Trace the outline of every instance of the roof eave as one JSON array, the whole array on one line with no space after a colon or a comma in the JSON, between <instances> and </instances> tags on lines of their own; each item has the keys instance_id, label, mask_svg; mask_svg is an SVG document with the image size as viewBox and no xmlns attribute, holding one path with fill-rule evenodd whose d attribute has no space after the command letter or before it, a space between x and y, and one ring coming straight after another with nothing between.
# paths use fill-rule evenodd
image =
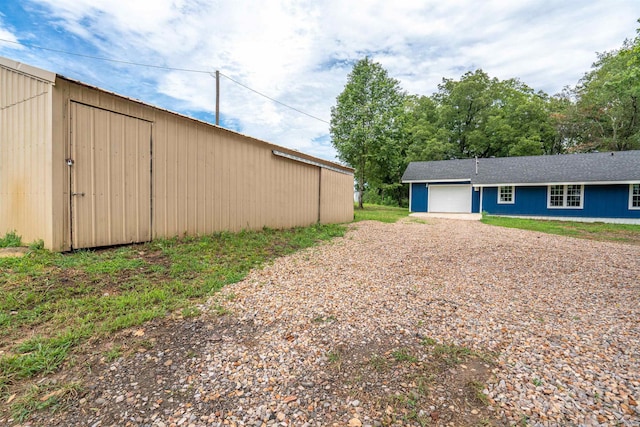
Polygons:
<instances>
[{"instance_id":1,"label":"roof eave","mask_svg":"<svg viewBox=\"0 0 640 427\"><path fill-rule=\"evenodd\" d=\"M484 183L473 183L473 187L486 187L509 186L538 186L561 185L607 185L630 184L640 183L640 178L635 180L627 180L605 181L558 181L526 183L518 182L506 182Z\"/></svg>"},{"instance_id":2,"label":"roof eave","mask_svg":"<svg viewBox=\"0 0 640 427\"><path fill-rule=\"evenodd\" d=\"M457 182L462 183L468 183L473 181L469 178L461 178L457 179L425 179L407 180L403 180L400 182L405 183L429 183L438 182L438 183L442 182L453 183Z\"/></svg>"},{"instance_id":3,"label":"roof eave","mask_svg":"<svg viewBox=\"0 0 640 427\"><path fill-rule=\"evenodd\" d=\"M0 56L0 66L22 74L30 76L48 83L55 84L56 77L56 73L55 73L42 69L23 63L7 58Z\"/></svg>"}]
</instances>

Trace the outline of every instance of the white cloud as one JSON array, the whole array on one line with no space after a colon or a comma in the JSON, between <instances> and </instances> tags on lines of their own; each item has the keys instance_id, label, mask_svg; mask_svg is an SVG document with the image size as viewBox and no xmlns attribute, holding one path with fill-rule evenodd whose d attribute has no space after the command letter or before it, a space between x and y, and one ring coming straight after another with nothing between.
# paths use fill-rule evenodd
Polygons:
<instances>
[{"instance_id":1,"label":"white cloud","mask_svg":"<svg viewBox=\"0 0 640 427\"><path fill-rule=\"evenodd\" d=\"M202 0L32 0L32 4L46 5L54 25L95 46L101 56L174 67L212 70L216 69L256 90L325 120L329 120L331 107L345 83L353 62L367 55L383 65L409 93L432 94L443 77L458 79L465 71L482 68L493 77L504 78L518 77L534 89L554 93L566 85L574 85L595 59L595 52L618 48L625 38L634 37L635 20L640 14L640 3L634 0L591 1L587 0L549 1L406 0L393 2L378 0L347 2L341 0L313 1L275 0L260 2L241 0L230 2ZM328 125L285 108L223 78L221 82L221 105L223 117L240 123L242 133L332 159L335 153L327 142ZM214 79L207 75L118 66L119 78L129 77L128 82L112 83L138 93L123 93L130 96L149 96L154 92L179 100L166 108L214 111ZM80 78L110 79L110 75L100 77L101 70L93 64L76 65ZM144 86L138 86L134 74L144 81ZM5 31L0 21L0 36Z\"/></svg>"},{"instance_id":2,"label":"white cloud","mask_svg":"<svg viewBox=\"0 0 640 427\"><path fill-rule=\"evenodd\" d=\"M14 44L18 42L18 40L16 36L12 30L4 23L3 15L4 14L0 13L0 39L7 40L9 43L0 41L0 44L5 47L11 49L23 49L19 44Z\"/></svg>"}]
</instances>

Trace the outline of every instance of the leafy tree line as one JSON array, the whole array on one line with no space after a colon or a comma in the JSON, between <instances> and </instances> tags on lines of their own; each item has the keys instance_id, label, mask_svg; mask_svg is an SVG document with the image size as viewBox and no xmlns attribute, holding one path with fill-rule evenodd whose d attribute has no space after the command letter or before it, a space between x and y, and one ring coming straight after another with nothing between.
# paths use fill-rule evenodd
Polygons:
<instances>
[{"instance_id":1,"label":"leafy tree line","mask_svg":"<svg viewBox=\"0 0 640 427\"><path fill-rule=\"evenodd\" d=\"M567 87L561 93L551 96L541 91L536 91L516 78L504 80L492 78L481 69L466 73L457 80L445 78L432 96L410 95L403 91L398 81L390 76L380 64L365 58L355 64L331 112L330 134L340 160L354 168L360 206L365 202L405 206L408 202L408 189L399 182L408 162L459 158L519 156L598 151L640 149L640 30L635 39L625 41L620 49L600 54L592 67L573 88Z\"/></svg>"}]
</instances>

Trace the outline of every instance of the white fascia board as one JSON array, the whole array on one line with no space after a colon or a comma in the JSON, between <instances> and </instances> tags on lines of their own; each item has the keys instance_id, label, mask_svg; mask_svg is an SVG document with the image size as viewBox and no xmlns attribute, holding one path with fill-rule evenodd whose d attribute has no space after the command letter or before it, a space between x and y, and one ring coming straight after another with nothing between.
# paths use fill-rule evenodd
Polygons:
<instances>
[{"instance_id":1,"label":"white fascia board","mask_svg":"<svg viewBox=\"0 0 640 427\"><path fill-rule=\"evenodd\" d=\"M593 182L585 181L575 181L553 182L525 183L502 183L480 184L473 184L474 187L488 187L511 186L539 186L562 185L608 185L627 184L631 184L640 183L640 180L633 181L591 181Z\"/></svg>"}]
</instances>

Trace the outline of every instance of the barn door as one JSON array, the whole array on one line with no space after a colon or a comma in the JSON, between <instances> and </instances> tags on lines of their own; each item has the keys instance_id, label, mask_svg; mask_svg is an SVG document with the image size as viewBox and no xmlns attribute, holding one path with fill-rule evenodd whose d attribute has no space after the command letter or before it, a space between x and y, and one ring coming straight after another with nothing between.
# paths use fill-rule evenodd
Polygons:
<instances>
[{"instance_id":1,"label":"barn door","mask_svg":"<svg viewBox=\"0 0 640 427\"><path fill-rule=\"evenodd\" d=\"M151 122L77 103L71 102L71 157L68 161L71 168L72 247L77 249L149 241L151 236Z\"/></svg>"}]
</instances>

